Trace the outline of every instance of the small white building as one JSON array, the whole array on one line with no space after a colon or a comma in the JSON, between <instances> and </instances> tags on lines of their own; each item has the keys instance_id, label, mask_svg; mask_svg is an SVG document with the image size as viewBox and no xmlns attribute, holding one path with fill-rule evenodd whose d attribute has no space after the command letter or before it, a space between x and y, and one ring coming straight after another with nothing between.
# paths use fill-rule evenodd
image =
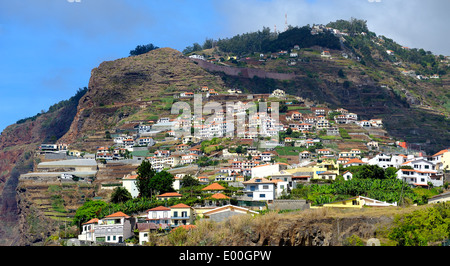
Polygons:
<instances>
[{"instance_id":1,"label":"small white building","mask_svg":"<svg viewBox=\"0 0 450 266\"><path fill-rule=\"evenodd\" d=\"M267 177L279 172L280 171L279 164L266 164L257 166L251 168L251 178L260 178Z\"/></svg>"},{"instance_id":2,"label":"small white building","mask_svg":"<svg viewBox=\"0 0 450 266\"><path fill-rule=\"evenodd\" d=\"M275 183L265 178L261 178L257 177L258 178L253 178L248 181L244 182L243 181L244 188L243 192L246 198L248 198L253 201L271 201L275 199L275 194L276 192L275 187Z\"/></svg>"},{"instance_id":3,"label":"small white building","mask_svg":"<svg viewBox=\"0 0 450 266\"><path fill-rule=\"evenodd\" d=\"M146 222L158 224L163 224L170 225L171 217L171 209L163 206L160 206L153 208L146 211L147 213L146 218Z\"/></svg>"},{"instance_id":4,"label":"small white building","mask_svg":"<svg viewBox=\"0 0 450 266\"><path fill-rule=\"evenodd\" d=\"M347 181L351 180L353 177L353 173L349 172L351 171L347 171L345 172L344 172L342 176L343 176L344 180Z\"/></svg>"},{"instance_id":5,"label":"small white building","mask_svg":"<svg viewBox=\"0 0 450 266\"><path fill-rule=\"evenodd\" d=\"M126 175L122 180L122 186L129 191L132 197L135 198L139 195L139 191L136 185L136 181L137 175Z\"/></svg>"},{"instance_id":6,"label":"small white building","mask_svg":"<svg viewBox=\"0 0 450 266\"><path fill-rule=\"evenodd\" d=\"M93 219L83 224L81 234L77 236L79 240L95 242L118 243L123 243L127 239L133 236L134 234L133 230L135 226L136 222L135 218L127 215L122 212L117 212L100 219Z\"/></svg>"}]
</instances>

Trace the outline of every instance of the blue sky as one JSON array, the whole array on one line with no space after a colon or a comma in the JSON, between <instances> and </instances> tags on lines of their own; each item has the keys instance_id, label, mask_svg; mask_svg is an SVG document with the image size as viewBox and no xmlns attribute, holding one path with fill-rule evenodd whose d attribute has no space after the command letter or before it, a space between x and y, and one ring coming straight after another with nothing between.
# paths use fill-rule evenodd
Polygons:
<instances>
[{"instance_id":1,"label":"blue sky","mask_svg":"<svg viewBox=\"0 0 450 266\"><path fill-rule=\"evenodd\" d=\"M78 88L88 86L91 70L104 61L126 57L136 45L152 43L160 47L170 47L181 51L187 46L195 42L202 44L206 38L224 38L243 33L259 30L264 27L283 29L287 13L289 25L300 26L308 24L323 24L340 19L349 19L353 17L367 20L370 30L393 39L403 45L428 50L436 54L450 55L449 39L447 27L450 23L448 12L450 8L450 1L392 0L166 0L80 0L76 3L69 0L0 0L0 90L2 94L0 98L0 131L20 119L34 115L55 103L72 97Z\"/></svg>"}]
</instances>

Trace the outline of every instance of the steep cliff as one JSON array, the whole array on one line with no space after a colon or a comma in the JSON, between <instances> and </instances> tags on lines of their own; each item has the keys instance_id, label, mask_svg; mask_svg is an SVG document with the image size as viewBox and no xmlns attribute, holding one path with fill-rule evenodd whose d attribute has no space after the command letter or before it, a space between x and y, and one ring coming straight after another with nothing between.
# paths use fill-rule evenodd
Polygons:
<instances>
[{"instance_id":1,"label":"steep cliff","mask_svg":"<svg viewBox=\"0 0 450 266\"><path fill-rule=\"evenodd\" d=\"M127 121L127 117L132 117L136 120L143 120L160 115L162 111L167 111L162 100L167 96L172 100L174 94L185 91L192 91L205 85L220 92L224 87L224 83L220 78L206 71L184 56L180 52L170 48L160 48L141 55L101 63L98 67L92 70L88 92L80 101L74 122L67 133L60 141L73 144L81 139L86 132L109 129ZM147 105L143 110L141 107L143 103Z\"/></svg>"},{"instance_id":2,"label":"steep cliff","mask_svg":"<svg viewBox=\"0 0 450 266\"><path fill-rule=\"evenodd\" d=\"M75 96L61 104L53 106L50 111L27 119L24 119L15 124L9 126L0 134L0 240L0 245L11 245L18 244L20 240L18 217L19 211L17 203L17 196L16 189L19 182L19 176L32 170L36 162L34 154L39 145L48 141L55 141L65 134L69 128L74 118L79 97ZM82 96L78 92L77 96Z\"/></svg>"}]
</instances>

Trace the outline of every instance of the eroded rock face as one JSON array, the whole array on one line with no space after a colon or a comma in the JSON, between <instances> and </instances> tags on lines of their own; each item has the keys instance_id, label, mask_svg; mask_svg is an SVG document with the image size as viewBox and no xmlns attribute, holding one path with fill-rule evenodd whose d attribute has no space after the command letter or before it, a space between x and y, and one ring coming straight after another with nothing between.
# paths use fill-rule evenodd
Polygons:
<instances>
[{"instance_id":1,"label":"eroded rock face","mask_svg":"<svg viewBox=\"0 0 450 266\"><path fill-rule=\"evenodd\" d=\"M77 113L69 131L60 141L71 144L88 131L115 125L121 119L122 111L125 107L132 108L138 107L140 101L149 101L165 97L173 97L173 94L205 86L218 91L223 88L224 84L220 77L214 75L199 66L176 50L169 48L160 48L141 55L104 62L92 70L87 93L80 99Z\"/></svg>"}]
</instances>

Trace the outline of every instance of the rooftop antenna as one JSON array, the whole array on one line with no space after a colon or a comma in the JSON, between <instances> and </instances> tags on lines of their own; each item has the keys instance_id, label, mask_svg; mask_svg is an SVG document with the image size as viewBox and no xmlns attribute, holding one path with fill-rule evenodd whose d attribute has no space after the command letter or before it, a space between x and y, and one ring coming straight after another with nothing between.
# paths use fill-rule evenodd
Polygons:
<instances>
[{"instance_id":1,"label":"rooftop antenna","mask_svg":"<svg viewBox=\"0 0 450 266\"><path fill-rule=\"evenodd\" d=\"M285 30L286 32L288 28L287 19L287 13L285 13Z\"/></svg>"}]
</instances>

